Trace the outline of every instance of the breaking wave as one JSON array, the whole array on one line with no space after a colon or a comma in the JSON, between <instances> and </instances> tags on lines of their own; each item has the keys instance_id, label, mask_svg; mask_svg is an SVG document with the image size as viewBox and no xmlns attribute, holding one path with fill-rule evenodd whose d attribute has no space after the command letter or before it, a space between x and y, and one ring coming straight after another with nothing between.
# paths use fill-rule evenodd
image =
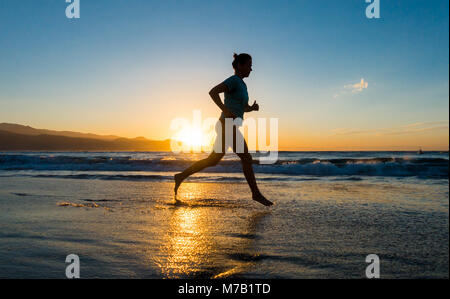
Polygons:
<instances>
[{"instance_id":1,"label":"breaking wave","mask_svg":"<svg viewBox=\"0 0 450 299\"><path fill-rule=\"evenodd\" d=\"M298 175L325 176L413 176L428 178L448 178L449 168L449 158L435 157L377 157L375 158L337 158L333 159L317 158L301 158L295 159L291 158L280 160L274 164L260 164L254 159L254 168L256 173L287 175L294 176ZM105 155L86 156L66 155L46 155L12 154L0 155L0 170L5 171L31 170L36 171L108 171L113 173L102 177L98 175L78 174L73 178L85 178L145 180L162 180L169 179L162 175L135 175L123 174L119 172L175 172L183 170L194 162L192 159L179 159L162 157L144 158L138 158L132 155L126 156L108 156L106 152ZM239 160L223 160L216 166L208 168L202 172L213 173L242 173L242 167ZM53 176L46 174L40 176Z\"/></svg>"}]
</instances>

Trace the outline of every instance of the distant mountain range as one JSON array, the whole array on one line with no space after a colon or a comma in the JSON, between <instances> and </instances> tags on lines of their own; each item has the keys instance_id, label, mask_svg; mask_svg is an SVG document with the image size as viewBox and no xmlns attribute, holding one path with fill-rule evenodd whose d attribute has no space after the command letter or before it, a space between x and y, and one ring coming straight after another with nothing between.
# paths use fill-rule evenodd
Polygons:
<instances>
[{"instance_id":1,"label":"distant mountain range","mask_svg":"<svg viewBox=\"0 0 450 299\"><path fill-rule=\"evenodd\" d=\"M6 123L0 123L0 150L6 151L23 150L63 151L170 151L170 139L160 141L150 140L143 137L131 138L127 138L111 135L100 135L67 131L58 131L42 129L38 129L23 125Z\"/></svg>"}]
</instances>

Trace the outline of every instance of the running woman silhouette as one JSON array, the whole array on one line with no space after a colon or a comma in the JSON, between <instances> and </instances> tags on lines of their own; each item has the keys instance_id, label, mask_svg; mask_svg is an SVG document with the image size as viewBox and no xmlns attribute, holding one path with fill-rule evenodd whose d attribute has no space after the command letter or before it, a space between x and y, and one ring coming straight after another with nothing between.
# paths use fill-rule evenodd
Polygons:
<instances>
[{"instance_id":1,"label":"running woman silhouette","mask_svg":"<svg viewBox=\"0 0 450 299\"><path fill-rule=\"evenodd\" d=\"M224 155L230 145L241 160L244 174L252 193L252 199L266 206L270 206L274 204L265 198L261 193L257 185L252 165L253 158L248 151L248 147L242 134L236 126L240 124L239 120L232 125L233 135L233 144L226 144L229 138L225 138L225 118L231 118L234 120L237 118L243 119L244 112L259 111L259 106L255 101L250 107L248 104L249 99L246 85L243 79L249 76L252 69L252 59L249 54L243 53L238 55L234 52L234 60L232 64L235 74L210 90L209 94L212 99L222 111L219 120L216 125L217 137L214 144L214 149L208 157L195 163L182 172L174 175L175 185L174 190L176 195L181 184L187 177L208 167L217 165ZM244 152L236 151L236 140L243 141L244 145ZM223 104L219 93L225 93L224 103ZM222 150L217 150L221 146Z\"/></svg>"}]
</instances>

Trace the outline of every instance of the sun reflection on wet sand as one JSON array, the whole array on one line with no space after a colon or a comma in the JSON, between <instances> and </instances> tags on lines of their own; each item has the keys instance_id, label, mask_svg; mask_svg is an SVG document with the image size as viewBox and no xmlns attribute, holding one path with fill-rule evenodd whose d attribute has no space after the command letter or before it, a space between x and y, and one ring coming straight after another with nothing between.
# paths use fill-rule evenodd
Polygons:
<instances>
[{"instance_id":1,"label":"sun reflection on wet sand","mask_svg":"<svg viewBox=\"0 0 450 299\"><path fill-rule=\"evenodd\" d=\"M158 257L155 261L164 277L169 278L221 278L233 276L243 273L258 260L259 252L255 248L258 237L257 230L258 224L264 216L271 212L263 212L249 213L247 217L237 217L232 208L224 212L223 208L210 204L214 199L199 199L197 195L190 193L183 197L183 201L176 200L172 205L173 209L168 224L167 231L159 251ZM218 205L222 205L220 200L216 200Z\"/></svg>"},{"instance_id":2,"label":"sun reflection on wet sand","mask_svg":"<svg viewBox=\"0 0 450 299\"><path fill-rule=\"evenodd\" d=\"M187 276L194 276L200 272L208 262L212 245L210 241L207 237L207 231L201 219L206 210L179 206L181 207L175 209L171 218L167 241L161 249L167 257L163 263L159 265L164 276L171 278L175 278Z\"/></svg>"}]
</instances>

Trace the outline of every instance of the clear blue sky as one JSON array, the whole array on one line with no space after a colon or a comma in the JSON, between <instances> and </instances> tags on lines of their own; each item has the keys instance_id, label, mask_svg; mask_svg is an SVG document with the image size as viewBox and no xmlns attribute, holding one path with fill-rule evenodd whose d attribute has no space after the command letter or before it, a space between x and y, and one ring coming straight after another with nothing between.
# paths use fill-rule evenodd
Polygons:
<instances>
[{"instance_id":1,"label":"clear blue sky","mask_svg":"<svg viewBox=\"0 0 450 299\"><path fill-rule=\"evenodd\" d=\"M449 1L381 0L381 19L366 19L364 0L294 0L286 1L240 0L236 1L162 0L81 0L81 18L69 20L65 15L65 0L0 0L0 122L20 123L42 128L165 139L171 134L169 127L171 119L181 116L190 117L192 109L201 109L205 116L218 116L219 112L207 95L209 89L232 74L231 63L233 52L249 52L253 57L254 71L247 80L251 100L256 99L262 108L257 117L279 117L281 138L292 147L333 147L347 143L351 146L416 146L448 147L449 69ZM368 88L357 87L363 77Z\"/></svg>"}]
</instances>

